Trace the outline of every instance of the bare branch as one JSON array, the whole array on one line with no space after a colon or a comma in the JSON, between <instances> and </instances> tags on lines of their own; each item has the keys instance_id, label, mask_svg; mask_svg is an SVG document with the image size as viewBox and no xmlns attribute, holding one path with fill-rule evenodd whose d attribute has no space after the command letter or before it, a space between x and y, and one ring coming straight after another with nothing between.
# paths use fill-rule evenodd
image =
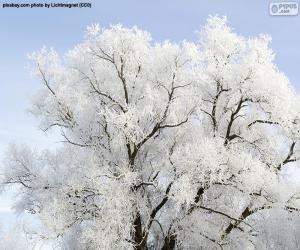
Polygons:
<instances>
[{"instance_id":1,"label":"bare branch","mask_svg":"<svg viewBox=\"0 0 300 250\"><path fill-rule=\"evenodd\" d=\"M249 124L248 123L248 128L249 128L254 125L258 123L267 124L277 125L280 123L271 121L265 120L256 120L254 121Z\"/></svg>"},{"instance_id":2,"label":"bare branch","mask_svg":"<svg viewBox=\"0 0 300 250\"><path fill-rule=\"evenodd\" d=\"M241 97L240 100L237 105L236 109L233 111L232 111L229 122L227 128L226 132L224 145L227 146L230 141L234 139L240 137L237 135L233 136L232 134L231 136L231 131L233 123L237 118L238 115L240 111L244 106L243 105L245 102L249 100L250 99L243 99L243 97Z\"/></svg>"},{"instance_id":3,"label":"bare branch","mask_svg":"<svg viewBox=\"0 0 300 250\"><path fill-rule=\"evenodd\" d=\"M177 127L187 122L188 120L188 116L186 119L181 122L180 122L176 124L170 125L172 124L168 124L160 126L158 127L162 129L165 128L172 128Z\"/></svg>"},{"instance_id":4,"label":"bare branch","mask_svg":"<svg viewBox=\"0 0 300 250\"><path fill-rule=\"evenodd\" d=\"M56 95L53 89L51 88L49 83L46 77L45 72L43 72L40 66L40 64L37 64L38 68L39 71L42 77L43 81L45 85L51 93L55 96L56 96Z\"/></svg>"},{"instance_id":5,"label":"bare branch","mask_svg":"<svg viewBox=\"0 0 300 250\"><path fill-rule=\"evenodd\" d=\"M137 189L142 186L151 186L156 187L156 185L152 182L142 182L134 186L135 189Z\"/></svg>"},{"instance_id":6,"label":"bare branch","mask_svg":"<svg viewBox=\"0 0 300 250\"><path fill-rule=\"evenodd\" d=\"M293 159L295 144L296 146L296 142L295 141L293 142L292 143L290 147L289 152L287 156L283 161L283 162L276 168L280 171L283 165L288 164L286 163L294 162L298 160L298 158L294 157Z\"/></svg>"},{"instance_id":7,"label":"bare branch","mask_svg":"<svg viewBox=\"0 0 300 250\"><path fill-rule=\"evenodd\" d=\"M272 208L271 206L265 205L267 206L262 206L254 209L252 210L248 207L245 208L242 213L238 220L235 220L234 224L232 221L228 226L227 226L221 238L224 239L227 235L231 233L233 229L238 227L240 223L245 222L243 221L251 215L259 211Z\"/></svg>"}]
</instances>

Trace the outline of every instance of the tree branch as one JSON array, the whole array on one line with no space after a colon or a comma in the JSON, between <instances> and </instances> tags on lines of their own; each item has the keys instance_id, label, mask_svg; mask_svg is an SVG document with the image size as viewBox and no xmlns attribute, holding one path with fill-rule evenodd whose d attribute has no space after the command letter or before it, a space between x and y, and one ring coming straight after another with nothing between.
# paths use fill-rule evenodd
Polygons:
<instances>
[{"instance_id":1,"label":"tree branch","mask_svg":"<svg viewBox=\"0 0 300 250\"><path fill-rule=\"evenodd\" d=\"M249 124L248 123L248 128L249 128L254 125L258 123L267 124L277 125L280 123L266 120L258 120L260 119L256 120L252 122Z\"/></svg>"},{"instance_id":2,"label":"tree branch","mask_svg":"<svg viewBox=\"0 0 300 250\"><path fill-rule=\"evenodd\" d=\"M282 166L290 162L294 162L298 160L297 158L292 158L294 154L294 149L296 144L295 140L294 143L293 141L290 147L289 152L287 156L284 160L277 168L279 170L281 170Z\"/></svg>"}]
</instances>

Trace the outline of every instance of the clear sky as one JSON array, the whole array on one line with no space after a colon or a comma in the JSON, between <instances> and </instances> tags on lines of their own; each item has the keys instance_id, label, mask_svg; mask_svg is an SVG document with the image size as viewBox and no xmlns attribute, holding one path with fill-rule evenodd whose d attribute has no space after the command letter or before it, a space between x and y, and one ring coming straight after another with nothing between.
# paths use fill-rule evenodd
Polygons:
<instances>
[{"instance_id":1,"label":"clear sky","mask_svg":"<svg viewBox=\"0 0 300 250\"><path fill-rule=\"evenodd\" d=\"M200 29L210 14L227 15L230 24L237 33L246 36L255 36L261 33L268 33L273 37L272 47L276 54L276 62L280 70L286 73L295 87L300 88L300 16L289 17L285 16L269 16L269 1L259 0L211 0L207 1L201 0L118 0L92 0L92 9L64 9L60 8L44 9L2 9L2 1L0 8L0 115L0 157L2 155L9 142L26 143L38 148L48 146L55 145L55 139L48 138L38 130L38 124L31 116L26 113L26 109L30 107L30 97L40 85L30 77L26 54L38 50L43 46L53 47L62 54L83 40L86 26L93 23L98 23L102 26L120 23L126 26L131 26L135 25L150 32L154 41L161 41L167 39L172 41L193 40L198 39L195 31ZM0 226L8 221L3 218L10 213L10 195L1 195L0 200ZM29 0L25 1L12 1L8 0L6 2L33 2ZM52 1L54 2L71 2L73 1ZM34 1L38 2L52 2L50 1Z\"/></svg>"}]
</instances>

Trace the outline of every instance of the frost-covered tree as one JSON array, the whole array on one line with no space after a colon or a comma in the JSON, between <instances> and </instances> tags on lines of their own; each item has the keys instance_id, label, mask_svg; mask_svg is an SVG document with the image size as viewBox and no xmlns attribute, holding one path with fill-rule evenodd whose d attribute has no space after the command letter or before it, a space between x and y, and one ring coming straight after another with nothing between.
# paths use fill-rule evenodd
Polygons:
<instances>
[{"instance_id":1,"label":"frost-covered tree","mask_svg":"<svg viewBox=\"0 0 300 250\"><path fill-rule=\"evenodd\" d=\"M299 237L300 233L300 220L299 214L289 213L288 211L273 209L268 211L260 220L263 220L259 223L261 224L257 238L256 247L257 249L266 250L270 249L277 250L283 250L300 249L300 241Z\"/></svg>"},{"instance_id":2,"label":"frost-covered tree","mask_svg":"<svg viewBox=\"0 0 300 250\"><path fill-rule=\"evenodd\" d=\"M260 218L274 208L285 213L298 213L298 187L291 184L284 178L285 169L297 163L299 152L299 97L285 76L273 63L274 55L269 47L270 39L267 35L247 39L236 34L226 25L226 18L211 17L199 33L199 41L195 43L183 42L178 44L169 42L153 43L148 33L134 27L130 29L117 25L105 30L96 25L88 28L85 41L71 50L61 59L54 50L43 49L31 55L38 76L43 86L34 98L32 111L40 120L43 131L58 127L63 139L61 146L55 153L48 151L36 152L24 146L12 146L6 158L6 167L3 172L3 184L19 184L19 198L16 205L19 210L29 211L38 217L42 225L38 233L45 239L54 239L61 244L62 249L240 249L250 249L262 243L260 237L262 230Z\"/></svg>"}]
</instances>

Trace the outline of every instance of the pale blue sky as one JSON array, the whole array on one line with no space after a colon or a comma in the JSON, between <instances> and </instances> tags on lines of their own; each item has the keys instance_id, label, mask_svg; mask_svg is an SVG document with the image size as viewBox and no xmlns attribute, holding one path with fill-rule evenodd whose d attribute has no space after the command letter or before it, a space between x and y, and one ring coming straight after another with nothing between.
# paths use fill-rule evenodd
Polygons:
<instances>
[{"instance_id":1,"label":"pale blue sky","mask_svg":"<svg viewBox=\"0 0 300 250\"><path fill-rule=\"evenodd\" d=\"M280 70L284 71L296 87L300 88L300 53L299 49L300 39L300 16L288 17L284 16L278 17L270 16L268 12L268 1L260 0L212 0L208 1L200 0L119 0L96 1L92 0L92 8L82 9L0 9L0 96L0 144L0 155L1 157L6 146L10 141L26 143L39 147L53 144L53 140L45 138L43 134L38 130L36 121L24 112L30 105L29 98L37 89L39 85L36 81L30 78L26 54L39 49L44 45L54 48L62 53L82 41L86 26L92 23L99 23L102 27L111 24L121 23L126 26L131 26L135 25L150 32L154 41L161 41L167 39L174 41L186 40L196 40L198 36L194 33L204 24L209 14L227 15L230 25L240 34L247 36L254 36L260 33L268 33L273 37L272 47L276 54L276 62ZM8 199L4 197L0 201L0 227L1 219L6 215L2 211L8 210L10 204ZM13 1L17 2L32 2L30 1Z\"/></svg>"}]
</instances>

